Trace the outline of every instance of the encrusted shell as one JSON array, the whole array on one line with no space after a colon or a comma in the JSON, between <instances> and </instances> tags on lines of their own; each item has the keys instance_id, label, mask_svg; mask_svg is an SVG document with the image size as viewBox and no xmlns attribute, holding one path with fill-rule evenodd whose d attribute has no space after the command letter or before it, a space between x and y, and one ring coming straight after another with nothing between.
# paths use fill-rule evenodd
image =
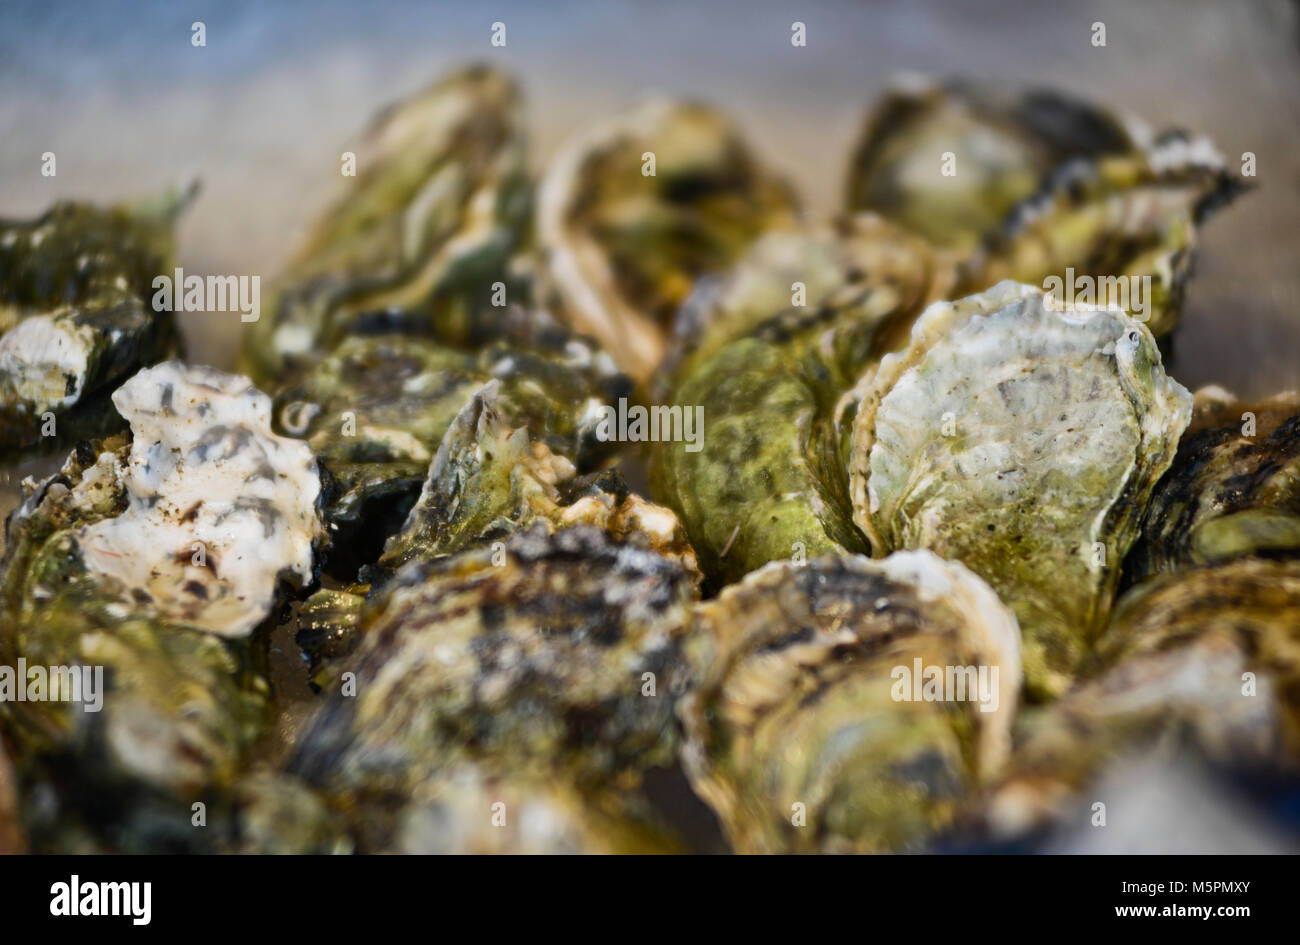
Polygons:
<instances>
[{"instance_id":1,"label":"encrusted shell","mask_svg":"<svg viewBox=\"0 0 1300 945\"><path fill-rule=\"evenodd\" d=\"M703 105L654 100L573 140L554 160L539 187L537 234L544 259L547 299L576 330L597 338L638 381L647 380L664 354L670 320L699 275L726 269L762 231L793 222L794 199L786 185L757 163L735 129L721 114Z\"/></svg>"},{"instance_id":2,"label":"encrusted shell","mask_svg":"<svg viewBox=\"0 0 1300 945\"><path fill-rule=\"evenodd\" d=\"M325 512L336 542L326 566L343 581L355 578L358 567L375 562L386 540L398 531L428 476L430 464L456 418L485 384L493 383L503 415L540 449L551 451L571 469L587 470L607 453L611 446L598 441L588 417L590 405L614 402L631 393L631 383L592 342L568 334L543 313L514 309L496 325L501 335L476 350L456 349L433 339L384 330L347 336L326 358L280 388L275 398L278 430L306 439L332 480Z\"/></svg>"},{"instance_id":3,"label":"encrusted shell","mask_svg":"<svg viewBox=\"0 0 1300 945\"><path fill-rule=\"evenodd\" d=\"M1025 636L1025 673L1032 690L1060 693L1105 621L1119 579L1120 565L1136 535L1140 513L1161 474L1168 468L1191 411L1191 394L1165 374L1151 332L1116 308L1058 312L1037 288L1005 282L987 292L952 303L935 303L914 325L911 344L865 377L853 433L851 474L855 519L877 553L924 547L964 563L987 580L1016 612Z\"/></svg>"},{"instance_id":4,"label":"encrusted shell","mask_svg":"<svg viewBox=\"0 0 1300 945\"><path fill-rule=\"evenodd\" d=\"M490 302L495 283L510 284L509 262L525 231L530 208L529 185L525 174L519 93L513 81L495 69L475 66L452 73L421 92L384 110L356 148L358 176L345 179L345 191L318 219L270 294L268 309L247 334L240 367L262 382L283 378L286 368L312 363L350 331L354 321L365 314L395 308L411 310L431 331L437 326L462 325Z\"/></svg>"},{"instance_id":5,"label":"encrusted shell","mask_svg":"<svg viewBox=\"0 0 1300 945\"><path fill-rule=\"evenodd\" d=\"M843 445L847 438L837 410L839 397L929 302L951 285L922 241L873 216L863 215L826 227L771 234L760 239L733 269L701 286L684 309L674 359L676 377L662 394L671 403L703 411L704 431L699 450L687 450L677 441L651 444L653 494L679 511L707 575L716 583L733 580L770 560L867 547L852 525Z\"/></svg>"},{"instance_id":6,"label":"encrusted shell","mask_svg":"<svg viewBox=\"0 0 1300 945\"><path fill-rule=\"evenodd\" d=\"M801 565L774 561L699 607L694 657L708 668L681 708L687 737L683 755L693 786L718 814L737 852L876 852L920 850L955 823L982 785L1006 758L1021 678L1016 620L987 585L961 565L923 551L899 553L879 562L858 555L820 558ZM979 706L971 693L937 692L939 699L905 698L900 676L912 674L915 660L929 668L982 667L989 685Z\"/></svg>"}]
</instances>

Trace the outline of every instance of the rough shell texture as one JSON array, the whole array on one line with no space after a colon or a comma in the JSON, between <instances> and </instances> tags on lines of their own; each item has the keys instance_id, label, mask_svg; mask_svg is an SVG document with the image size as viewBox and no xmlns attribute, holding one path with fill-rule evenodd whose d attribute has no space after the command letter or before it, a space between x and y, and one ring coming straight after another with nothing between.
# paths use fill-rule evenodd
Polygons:
<instances>
[{"instance_id":1,"label":"rough shell texture","mask_svg":"<svg viewBox=\"0 0 1300 945\"><path fill-rule=\"evenodd\" d=\"M79 447L54 477L32 486L27 500L8 519L6 555L0 573L0 665L15 667L20 656L30 666L103 666L102 710L86 713L78 702L0 701L6 734L20 750L25 797L45 799L25 816L33 849L196 849L213 839L190 826L190 802L233 783L251 746L268 721L270 696L261 649L251 640L226 640L188 624L164 619L149 605L123 601L121 586L86 569L77 532L125 512L129 495L121 472L129 460L129 443L122 435L96 445Z\"/></svg>"},{"instance_id":2,"label":"rough shell texture","mask_svg":"<svg viewBox=\"0 0 1300 945\"><path fill-rule=\"evenodd\" d=\"M844 452L846 424L838 412L840 396L874 358L948 282L922 242L867 214L829 228L765 235L730 272L696 291L679 329L676 378L664 396L685 409L703 407L704 431L700 450L693 451L674 441L651 445L653 495L679 511L707 574L715 584L733 580L771 560L867 546L852 524ZM802 304L793 304L792 283L803 283Z\"/></svg>"},{"instance_id":3,"label":"rough shell texture","mask_svg":"<svg viewBox=\"0 0 1300 945\"><path fill-rule=\"evenodd\" d=\"M718 112L701 105L655 100L574 140L556 157L540 186L538 200L538 240L543 254L548 297L553 295L558 312L581 332L594 336L639 381L647 381L665 351L668 324L698 275L726 269L762 230L792 222L794 200L786 185L757 163L733 127ZM654 174L646 173L648 154L653 154Z\"/></svg>"},{"instance_id":4,"label":"rough shell texture","mask_svg":"<svg viewBox=\"0 0 1300 945\"><path fill-rule=\"evenodd\" d=\"M1057 702L1025 720L1012 760L989 805L990 827L998 834L1013 835L1058 821L1076 807L1079 791L1099 778L1107 766L1174 750L1190 750L1218 763L1294 767L1300 763L1300 636L1300 563L1243 558L1225 564L1159 576L1132 589L1119 601L1101 647L1105 669Z\"/></svg>"},{"instance_id":5,"label":"rough shell texture","mask_svg":"<svg viewBox=\"0 0 1300 945\"><path fill-rule=\"evenodd\" d=\"M271 400L242 377L171 361L139 372L113 394L113 402L132 425L132 446L118 475L127 495L127 507L118 515L87 525L72 534L87 572L117 585L128 606L145 602L161 617L230 637L247 636L270 615L282 575L288 571L301 586L314 579L314 547L324 540L324 531L318 507L320 484L315 458L306 445L271 433Z\"/></svg>"},{"instance_id":6,"label":"rough shell texture","mask_svg":"<svg viewBox=\"0 0 1300 945\"><path fill-rule=\"evenodd\" d=\"M586 470L608 454L611 445L599 442L588 418L591 405L613 402L630 393L631 383L592 342L569 335L540 312L513 310L495 326L500 337L473 351L454 348L430 339L388 331L349 336L328 357L279 389L276 398L278 429L307 440L332 479L326 509L336 546L327 567L342 580L354 579L360 566L374 562L388 538L399 529L427 477L430 464L457 415L467 407L483 384L495 383L501 412L517 427L573 467Z\"/></svg>"},{"instance_id":7,"label":"rough shell texture","mask_svg":"<svg viewBox=\"0 0 1300 945\"><path fill-rule=\"evenodd\" d=\"M1164 373L1154 341L1144 326L1117 310L1057 312L1036 288L1004 283L983 294L933 306L915 323L910 347L886 358L865 379L853 433L852 486L856 521L878 553L924 547L964 563L987 580L1016 612L1025 636L1025 673L1032 691L1060 693L1106 620L1124 557L1135 537L1140 514L1158 479L1172 461L1178 438L1190 418L1192 396Z\"/></svg>"},{"instance_id":8,"label":"rough shell texture","mask_svg":"<svg viewBox=\"0 0 1300 945\"><path fill-rule=\"evenodd\" d=\"M718 813L735 849L744 852L874 852L919 850L956 822L982 781L995 773L1007 752L1020 682L1019 639L1015 619L984 583L959 564L944 562L927 552L908 552L878 562L861 556L825 557L802 566L775 561L699 607L693 657L708 667L681 709L687 735L683 758L695 789ZM916 658L928 666L997 666L987 703L898 699L898 671L910 672Z\"/></svg>"},{"instance_id":9,"label":"rough shell texture","mask_svg":"<svg viewBox=\"0 0 1300 945\"><path fill-rule=\"evenodd\" d=\"M1174 462L1156 489L1144 517L1141 536L1125 564L1125 578L1135 582L1155 573L1252 554L1300 554L1300 397L1283 395L1259 406L1221 401L1212 405L1198 392L1197 399L1202 428L1182 437Z\"/></svg>"},{"instance_id":10,"label":"rough shell texture","mask_svg":"<svg viewBox=\"0 0 1300 945\"><path fill-rule=\"evenodd\" d=\"M408 798L463 759L481 763L497 774L562 781L598 793L637 785L642 770L671 761L676 738L673 707L689 676L680 648L689 629L698 579L680 563L634 541L620 542L598 527L580 526L549 534L543 527L515 534L501 549L483 548L431 561L413 560L371 596L362 613L362 640L350 668L356 675L356 696L332 696L306 728L291 768L364 821L357 827L374 847L391 843L391 836L373 836L365 823L389 823Z\"/></svg>"},{"instance_id":11,"label":"rough shell texture","mask_svg":"<svg viewBox=\"0 0 1300 945\"><path fill-rule=\"evenodd\" d=\"M261 381L282 378L287 367L311 362L338 342L360 316L393 308L417 310L427 329L464 324L492 299L494 282L510 283L509 261L526 229L530 200L524 166L518 90L508 76L478 65L446 76L429 88L384 110L356 148L358 176L345 179L346 189L317 222L272 291L270 309L249 331L240 367Z\"/></svg>"}]
</instances>

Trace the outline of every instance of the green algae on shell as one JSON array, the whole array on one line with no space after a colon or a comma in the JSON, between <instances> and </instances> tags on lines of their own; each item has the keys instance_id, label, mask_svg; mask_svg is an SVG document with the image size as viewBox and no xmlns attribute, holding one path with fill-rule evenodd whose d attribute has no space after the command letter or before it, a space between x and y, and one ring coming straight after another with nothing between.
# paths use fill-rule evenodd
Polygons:
<instances>
[{"instance_id":1,"label":"green algae on shell","mask_svg":"<svg viewBox=\"0 0 1300 945\"><path fill-rule=\"evenodd\" d=\"M653 100L573 140L552 163L539 187L537 233L543 264L544 297L575 330L595 337L638 382L648 381L665 351L671 320L698 276L727 269L762 231L794 222L794 199L787 185L758 163L734 127L719 112L700 104Z\"/></svg>"},{"instance_id":2,"label":"green algae on shell","mask_svg":"<svg viewBox=\"0 0 1300 945\"><path fill-rule=\"evenodd\" d=\"M274 287L267 315L251 326L242 352L241 367L259 381L280 380L288 369L310 363L334 346L363 314L395 308L418 311L427 324L463 325L492 299L494 282L512 283L509 261L526 233L531 200L524 165L519 92L512 79L493 69L478 65L454 72L381 113L356 149L358 176L346 178L343 193L319 218Z\"/></svg>"},{"instance_id":3,"label":"green algae on shell","mask_svg":"<svg viewBox=\"0 0 1300 945\"><path fill-rule=\"evenodd\" d=\"M691 657L703 667L700 680L680 707L686 735L683 757L694 788L718 814L737 852L901 852L921 850L956 823L1006 757L1020 684L1019 635L1015 619L986 584L961 565L923 552L903 552L882 560L840 555L810 560L805 565L773 561L697 608L698 629L692 638ZM917 659L926 667L970 667L988 683L986 689L939 693L940 699L908 698L899 689L900 672L910 674Z\"/></svg>"},{"instance_id":4,"label":"green algae on shell","mask_svg":"<svg viewBox=\"0 0 1300 945\"><path fill-rule=\"evenodd\" d=\"M1255 554L1300 555L1300 396L1285 393L1255 406L1208 391L1198 391L1196 400L1200 429L1184 434L1171 467L1156 488L1144 516L1141 535L1125 564L1125 578L1134 583L1153 574Z\"/></svg>"},{"instance_id":5,"label":"green algae on shell","mask_svg":"<svg viewBox=\"0 0 1300 945\"><path fill-rule=\"evenodd\" d=\"M674 355L675 374L661 393L670 402L703 408L705 430L699 451L684 450L678 442L652 445L652 495L679 511L706 574L714 584L730 581L771 560L868 547L851 522L845 450L849 417L842 416L841 395L924 307L950 285L950 276L935 264L924 242L868 214L827 227L771 234L760 239L732 270L700 287L685 310ZM802 305L792 305L794 283L802 283Z\"/></svg>"},{"instance_id":6,"label":"green algae on shell","mask_svg":"<svg viewBox=\"0 0 1300 945\"><path fill-rule=\"evenodd\" d=\"M1118 309L1058 311L1040 289L1004 282L985 293L930 307L914 324L910 346L886 358L860 382L861 405L853 424L851 475L855 520L878 554L921 547L963 562L989 582L1016 613L1024 635L1024 665L1031 693L1063 692L1105 622L1120 578L1120 564L1137 535L1141 513L1157 481L1172 462L1179 437L1190 418L1192 397L1165 373L1151 332Z\"/></svg>"}]
</instances>

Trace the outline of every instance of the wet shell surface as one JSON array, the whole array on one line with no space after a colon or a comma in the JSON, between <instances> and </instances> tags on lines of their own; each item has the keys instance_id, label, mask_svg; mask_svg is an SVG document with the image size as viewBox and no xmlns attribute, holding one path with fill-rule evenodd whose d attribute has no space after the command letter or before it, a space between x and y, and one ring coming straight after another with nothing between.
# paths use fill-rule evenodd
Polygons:
<instances>
[{"instance_id":1,"label":"wet shell surface","mask_svg":"<svg viewBox=\"0 0 1300 945\"><path fill-rule=\"evenodd\" d=\"M864 380L853 432L851 472L855 519L877 554L922 547L964 563L987 580L1017 614L1025 637L1025 669L1031 690L1060 693L1106 620L1124 557L1135 538L1141 510L1170 462L1192 409L1192 395L1165 374L1153 339L1145 327L1116 309L1058 312L1039 289L1007 283L955 303L936 303L916 322L908 348L887 357Z\"/></svg>"},{"instance_id":2,"label":"wet shell surface","mask_svg":"<svg viewBox=\"0 0 1300 945\"><path fill-rule=\"evenodd\" d=\"M822 557L800 565L774 561L700 606L692 653L707 669L681 709L687 737L683 755L694 787L718 814L735 849L741 852L876 852L921 850L957 821L983 781L995 773L1007 755L1021 680L1019 637L1015 619L986 584L961 565L922 551L900 553L879 561L859 556ZM917 669L973 667L987 683L979 703L973 676L963 698L937 688L929 699L919 689L901 688Z\"/></svg>"}]
</instances>

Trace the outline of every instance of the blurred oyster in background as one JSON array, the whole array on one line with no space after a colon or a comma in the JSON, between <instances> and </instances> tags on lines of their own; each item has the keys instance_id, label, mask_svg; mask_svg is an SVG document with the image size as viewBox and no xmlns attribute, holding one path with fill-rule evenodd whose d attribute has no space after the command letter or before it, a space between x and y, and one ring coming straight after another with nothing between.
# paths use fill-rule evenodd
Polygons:
<instances>
[{"instance_id":1,"label":"blurred oyster in background","mask_svg":"<svg viewBox=\"0 0 1300 945\"><path fill-rule=\"evenodd\" d=\"M995 832L1009 835L1060 822L1082 792L1107 770L1141 757L1169 762L1181 751L1220 764L1251 768L1295 768L1300 755L1300 650L1295 639L1300 620L1300 563L1243 558L1230 563L1159 576L1132 589L1120 600L1102 644L1104 669L1056 703L1025 717L1008 773L994 793L988 813Z\"/></svg>"},{"instance_id":2,"label":"blurred oyster in background","mask_svg":"<svg viewBox=\"0 0 1300 945\"><path fill-rule=\"evenodd\" d=\"M357 177L346 177L341 197L320 217L276 284L268 314L252 325L243 348L241 367L259 381L281 381L287 369L314 361L337 344L357 316L396 307L420 312L427 330L461 331L492 298L495 282L510 283L509 260L526 232L531 199L525 172L518 89L510 78L488 67L474 66L451 74L381 113L356 150Z\"/></svg>"},{"instance_id":3,"label":"blurred oyster in background","mask_svg":"<svg viewBox=\"0 0 1300 945\"><path fill-rule=\"evenodd\" d=\"M976 249L986 234L995 229L1018 203L1034 194L1049 173L1068 159L1137 152L1143 132L1132 120L1103 111L1081 100L1047 90L1012 91L991 85L958 80L940 83L919 75L899 78L872 107L850 161L847 204L850 210L873 210L899 222L937 245L965 255ZM949 152L955 157L954 173L944 174L942 162Z\"/></svg>"},{"instance_id":4,"label":"blurred oyster in background","mask_svg":"<svg viewBox=\"0 0 1300 945\"><path fill-rule=\"evenodd\" d=\"M4 701L0 706L7 732L19 749L33 846L42 849L193 849L209 842L190 826L190 802L233 786L250 747L270 719L265 646L251 633L274 617L286 577L304 583L313 579L313 544L324 537L315 504L320 488L313 457L302 444L270 434L270 401L244 378L170 362L138 373L114 395L134 433L78 446L58 473L42 483L29 482L28 498L9 520L7 552L0 570L0 664L101 668L98 711L83 711L91 695L83 689L81 701Z\"/></svg>"},{"instance_id":5,"label":"blurred oyster in background","mask_svg":"<svg viewBox=\"0 0 1300 945\"><path fill-rule=\"evenodd\" d=\"M411 799L421 797L462 761L476 762L492 773L574 788L610 800L637 787L645 770L671 762L676 741L674 703L687 684L689 671L681 652L689 626L699 578L678 560L660 555L639 539L619 540L600 528L584 525L549 533L541 526L512 536L498 548L484 547L433 560L413 559L370 597L361 613L361 641L349 670L355 672L356 695L332 694L306 727L288 770L318 788L349 822L362 850L389 849L397 841L396 822Z\"/></svg>"},{"instance_id":6,"label":"blurred oyster in background","mask_svg":"<svg viewBox=\"0 0 1300 945\"><path fill-rule=\"evenodd\" d=\"M847 206L850 210L873 209L920 233L962 265L961 295L979 291L1006 279L1046 287L1049 277L1062 281L1058 295L1075 298L1074 279L1146 279L1114 301L1145 322L1158 339L1170 333L1176 324L1196 244L1196 224L1242 189L1209 139L1173 129L1156 134L1134 117L1101 109L1067 95L1045 90L1015 91L956 79L941 84L921 77L897 83L872 110L850 165ZM1085 303L1105 304L1108 285L1086 287Z\"/></svg>"},{"instance_id":7,"label":"blurred oyster in background","mask_svg":"<svg viewBox=\"0 0 1300 945\"><path fill-rule=\"evenodd\" d=\"M171 311L155 311L151 303L153 278L170 270L173 222L196 191L192 188L184 194L170 193L154 200L105 208L63 201L33 221L0 220L0 447L26 447L54 435L64 444L72 438L102 436L121 424L105 395L137 369L179 353L180 340ZM54 414L55 426L48 430L43 415Z\"/></svg>"},{"instance_id":8,"label":"blurred oyster in background","mask_svg":"<svg viewBox=\"0 0 1300 945\"><path fill-rule=\"evenodd\" d=\"M929 303L952 286L950 271L938 269L924 241L866 213L831 225L765 234L728 273L702 281L683 310L661 393L670 404L702 405L706 426L702 450L687 451L678 443L655 443L651 451L653 495L679 511L712 584L734 580L771 560L840 550L865 551L868 545L853 526L845 454L847 434L837 409L839 398Z\"/></svg>"},{"instance_id":9,"label":"blurred oyster in background","mask_svg":"<svg viewBox=\"0 0 1300 945\"><path fill-rule=\"evenodd\" d=\"M1242 403L1213 389L1197 391L1196 410L1201 428L1183 435L1174 462L1157 487L1145 512L1141 536L1125 564L1125 578L1134 582L1154 574L1251 554L1300 555L1300 394L1281 394L1257 405Z\"/></svg>"},{"instance_id":10,"label":"blurred oyster in background","mask_svg":"<svg viewBox=\"0 0 1300 945\"><path fill-rule=\"evenodd\" d=\"M1032 694L1060 694L1105 623L1120 576L1120 564L1137 534L1140 515L1159 477L1168 468L1191 412L1191 394L1166 375L1149 330L1117 309L1060 312L1035 287L1004 283L982 294L931 306L914 325L910 345L864 376L852 438L852 491L855 520L878 554L923 547L964 563L989 582L1016 613L1024 636L1024 670Z\"/></svg>"},{"instance_id":11,"label":"blurred oyster in background","mask_svg":"<svg viewBox=\"0 0 1300 945\"><path fill-rule=\"evenodd\" d=\"M696 791L714 808L737 852L916 852L960 821L1007 756L1021 678L1016 620L987 585L964 567L923 551L899 553L878 562L858 555L819 558L802 565L774 561L697 608L699 627L692 638L690 655L704 667L700 681L680 708L687 737L682 756ZM940 692L932 699L899 690L900 672L910 677L915 663L927 667L972 667L982 681L961 693Z\"/></svg>"},{"instance_id":12,"label":"blurred oyster in background","mask_svg":"<svg viewBox=\"0 0 1300 945\"><path fill-rule=\"evenodd\" d=\"M664 354L672 318L698 276L728 268L761 232L794 222L795 199L788 187L757 162L735 129L721 114L703 105L654 100L573 140L552 162L538 189L537 238L543 257L544 301L580 332L594 336L640 382L647 381Z\"/></svg>"},{"instance_id":13,"label":"blurred oyster in background","mask_svg":"<svg viewBox=\"0 0 1300 945\"><path fill-rule=\"evenodd\" d=\"M968 287L976 290L1006 279L1047 287L1050 278L1061 279L1059 297L1074 297L1076 281L1087 277L1086 290L1093 293L1096 304L1117 304L1144 322L1157 339L1169 335L1176 326L1197 243L1196 227L1208 214L1237 193L1241 186L1230 177L1223 160L1207 139L1169 131L1142 154L1109 157L1066 165L1048 180L1040 193L1016 208L990 237L975 265Z\"/></svg>"}]
</instances>

